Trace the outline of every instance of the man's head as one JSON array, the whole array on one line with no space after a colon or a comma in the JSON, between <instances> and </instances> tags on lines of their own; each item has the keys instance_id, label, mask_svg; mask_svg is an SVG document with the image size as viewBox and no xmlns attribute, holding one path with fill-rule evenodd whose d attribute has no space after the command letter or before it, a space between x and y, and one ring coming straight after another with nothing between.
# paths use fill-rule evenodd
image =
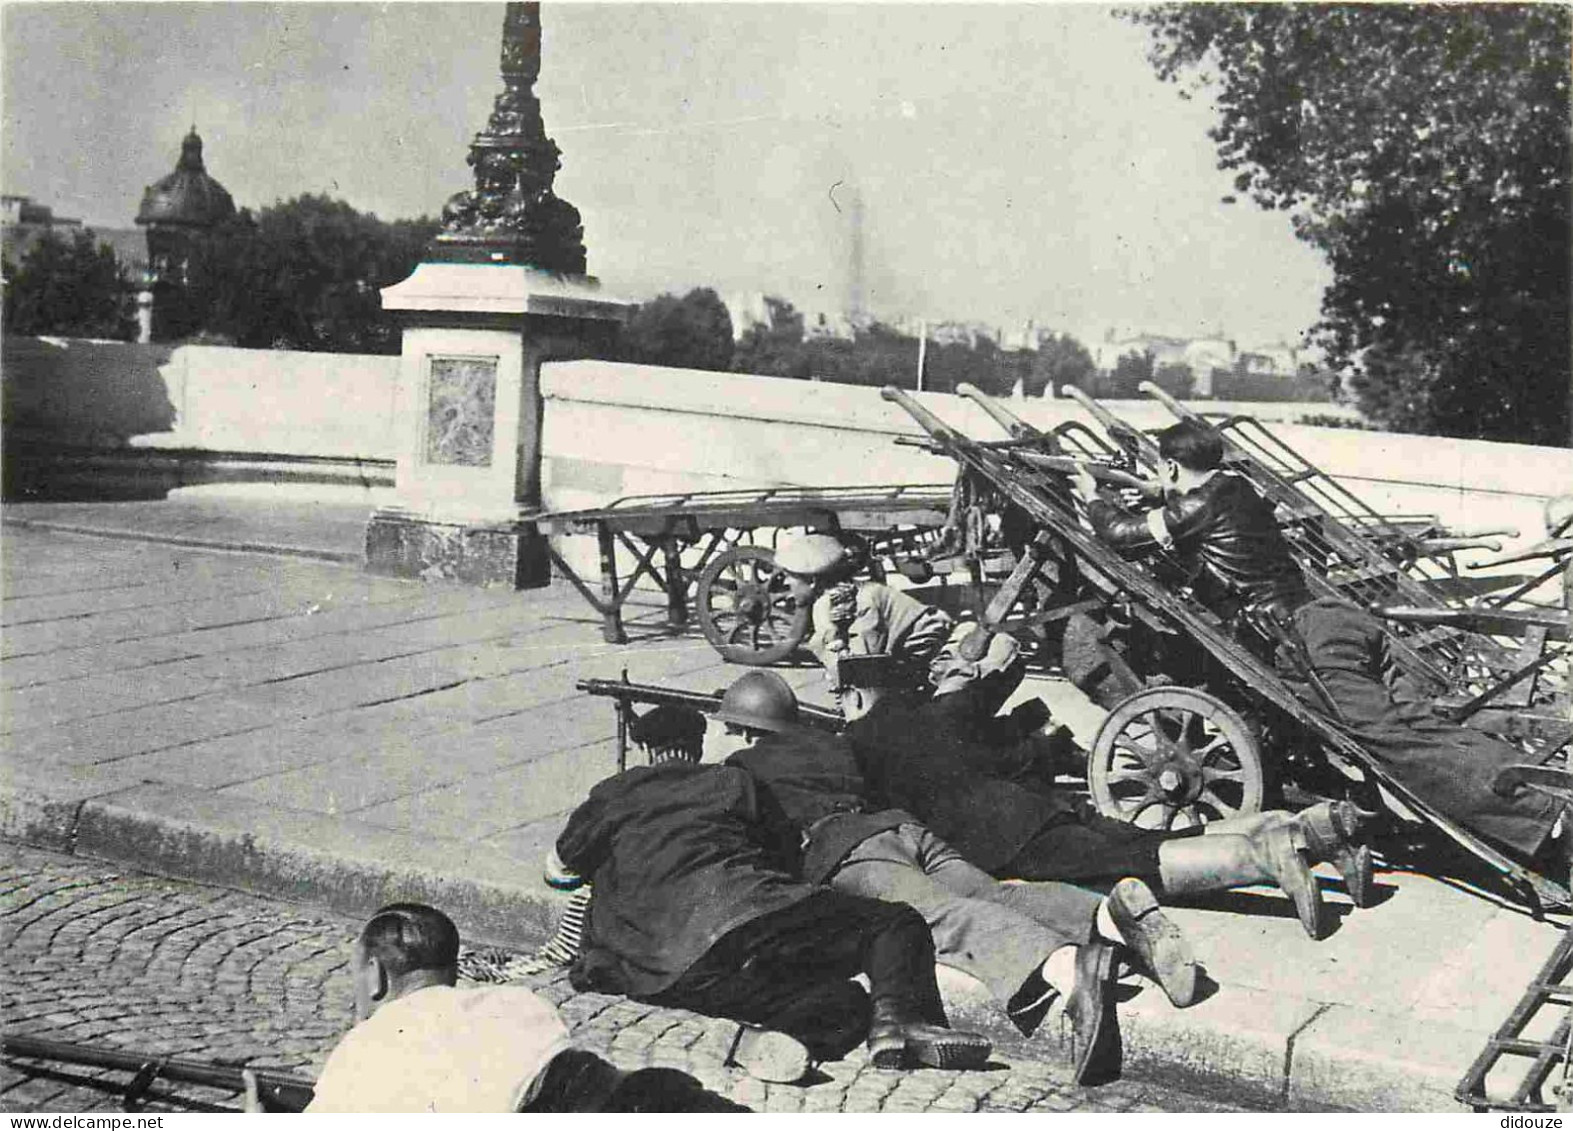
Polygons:
<instances>
[{"instance_id":1,"label":"man's head","mask_svg":"<svg viewBox=\"0 0 1573 1131\"><path fill-rule=\"evenodd\" d=\"M756 737L761 733L786 731L798 725L798 702L794 692L782 677L772 671L753 671L739 678L728 688L716 713L727 725L728 733Z\"/></svg>"},{"instance_id":2,"label":"man's head","mask_svg":"<svg viewBox=\"0 0 1573 1131\"><path fill-rule=\"evenodd\" d=\"M845 720L850 723L862 718L871 712L877 704L888 696L900 693L897 689L885 686L857 686L842 684L833 690L839 708Z\"/></svg>"},{"instance_id":3,"label":"man's head","mask_svg":"<svg viewBox=\"0 0 1573 1131\"><path fill-rule=\"evenodd\" d=\"M457 928L445 914L429 906L413 903L397 903L383 907L368 920L354 943L351 962L357 1020L366 1020L382 1005L428 985L455 985L460 941Z\"/></svg>"},{"instance_id":4,"label":"man's head","mask_svg":"<svg viewBox=\"0 0 1573 1131\"><path fill-rule=\"evenodd\" d=\"M694 708L673 704L662 704L636 718L630 727L629 735L633 742L646 752L652 765L674 761L697 763L703 758L703 742L707 727L705 716Z\"/></svg>"},{"instance_id":5,"label":"man's head","mask_svg":"<svg viewBox=\"0 0 1573 1131\"><path fill-rule=\"evenodd\" d=\"M930 664L929 677L936 696L950 694L975 684L984 684L980 709L992 715L1016 689L1024 677L1026 665L1019 642L1007 633L992 631L977 624L964 622L956 626L946 643Z\"/></svg>"},{"instance_id":6,"label":"man's head","mask_svg":"<svg viewBox=\"0 0 1573 1131\"><path fill-rule=\"evenodd\" d=\"M1224 452L1222 439L1215 430L1203 424L1187 420L1178 422L1159 433L1158 439L1159 453L1163 463L1161 478L1166 488L1183 491L1188 490L1209 478L1221 466Z\"/></svg>"},{"instance_id":7,"label":"man's head","mask_svg":"<svg viewBox=\"0 0 1573 1131\"><path fill-rule=\"evenodd\" d=\"M846 546L836 537L825 534L806 534L784 543L776 554L775 565L785 575L792 597L801 604L808 604L827 586L843 579L848 575L851 564L851 556Z\"/></svg>"}]
</instances>

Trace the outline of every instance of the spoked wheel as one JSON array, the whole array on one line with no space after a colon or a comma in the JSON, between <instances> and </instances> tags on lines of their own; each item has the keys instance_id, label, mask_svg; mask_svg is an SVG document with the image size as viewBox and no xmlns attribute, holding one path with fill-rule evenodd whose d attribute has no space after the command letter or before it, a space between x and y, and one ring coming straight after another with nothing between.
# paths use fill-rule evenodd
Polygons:
<instances>
[{"instance_id":1,"label":"spoked wheel","mask_svg":"<svg viewBox=\"0 0 1573 1131\"><path fill-rule=\"evenodd\" d=\"M1119 703L1100 727L1088 758L1088 782L1093 800L1101 814L1149 829L1182 829L1261 811L1264 783L1258 744L1250 728L1231 708L1209 694L1189 688L1163 687L1141 691Z\"/></svg>"},{"instance_id":2,"label":"spoked wheel","mask_svg":"<svg viewBox=\"0 0 1573 1131\"><path fill-rule=\"evenodd\" d=\"M725 660L757 667L777 662L790 656L809 632L810 608L796 606L788 590L785 576L775 566L774 553L765 547L734 546L714 558L701 574L697 584L696 612L705 637Z\"/></svg>"}]
</instances>

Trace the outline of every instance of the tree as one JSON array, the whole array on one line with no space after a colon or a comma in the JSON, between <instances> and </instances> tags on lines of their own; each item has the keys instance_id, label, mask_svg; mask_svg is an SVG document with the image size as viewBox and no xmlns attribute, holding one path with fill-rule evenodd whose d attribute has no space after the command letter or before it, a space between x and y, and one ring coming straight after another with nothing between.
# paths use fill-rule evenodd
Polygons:
<instances>
[{"instance_id":1,"label":"tree","mask_svg":"<svg viewBox=\"0 0 1573 1131\"><path fill-rule=\"evenodd\" d=\"M1164 391L1177 398L1182 399L1188 398L1193 392L1195 385L1194 371L1190 365L1185 363L1166 363L1157 367L1151 380Z\"/></svg>"},{"instance_id":2,"label":"tree","mask_svg":"<svg viewBox=\"0 0 1573 1131\"><path fill-rule=\"evenodd\" d=\"M767 314L766 322L749 325L735 345L731 367L735 372L802 379L812 375L808 358L803 348L804 318L789 301L773 296L765 296L764 301Z\"/></svg>"},{"instance_id":3,"label":"tree","mask_svg":"<svg viewBox=\"0 0 1573 1131\"><path fill-rule=\"evenodd\" d=\"M1541 443L1568 443L1573 224L1570 220L1570 10L1562 4L1429 5L1169 4L1122 12L1151 33L1150 58L1161 78L1214 92L1220 120L1212 130L1221 168L1236 172L1235 187L1263 208L1289 211L1298 237L1325 253L1334 275L1312 335L1373 417L1391 428Z\"/></svg>"},{"instance_id":4,"label":"tree","mask_svg":"<svg viewBox=\"0 0 1573 1131\"><path fill-rule=\"evenodd\" d=\"M1101 390L1101 395L1113 399L1134 399L1142 395L1139 389L1141 383L1153 380L1156 361L1151 351L1131 351L1120 356Z\"/></svg>"},{"instance_id":5,"label":"tree","mask_svg":"<svg viewBox=\"0 0 1573 1131\"><path fill-rule=\"evenodd\" d=\"M246 209L213 232L192 264L193 285L212 295L207 330L242 347L398 354L401 336L397 324L382 311L379 291L410 276L439 226L429 218L389 223L326 196L308 194L261 210L254 218Z\"/></svg>"},{"instance_id":6,"label":"tree","mask_svg":"<svg viewBox=\"0 0 1573 1131\"><path fill-rule=\"evenodd\" d=\"M4 316L6 331L23 335L51 335L128 340L136 339L135 288L110 244L98 242L91 230L77 229L69 240L52 230L44 233L24 254L19 269L5 264Z\"/></svg>"},{"instance_id":7,"label":"tree","mask_svg":"<svg viewBox=\"0 0 1573 1131\"><path fill-rule=\"evenodd\" d=\"M645 364L697 369L726 371L731 367L734 345L730 316L714 289L697 287L681 298L671 294L663 294L641 306L622 331L619 353L623 360Z\"/></svg>"},{"instance_id":8,"label":"tree","mask_svg":"<svg viewBox=\"0 0 1573 1131\"><path fill-rule=\"evenodd\" d=\"M1053 395L1061 386L1071 385L1090 390L1097 371L1096 363L1086 348L1075 338L1067 334L1059 334L1040 342L1031 371L1025 382L1024 392L1029 396Z\"/></svg>"}]
</instances>

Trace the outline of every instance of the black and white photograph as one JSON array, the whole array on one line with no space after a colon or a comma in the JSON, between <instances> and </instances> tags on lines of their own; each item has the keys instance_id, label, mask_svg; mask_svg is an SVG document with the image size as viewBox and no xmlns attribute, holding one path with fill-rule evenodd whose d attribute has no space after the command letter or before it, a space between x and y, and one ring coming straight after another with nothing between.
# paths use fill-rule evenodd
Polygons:
<instances>
[{"instance_id":1,"label":"black and white photograph","mask_svg":"<svg viewBox=\"0 0 1573 1131\"><path fill-rule=\"evenodd\" d=\"M1564 3L1204 3L594 0L495 2L0 0L0 1113L160 1119L203 1113L1247 1114L1486 1113L1506 1127L1573 1111L1573 7Z\"/></svg>"}]
</instances>

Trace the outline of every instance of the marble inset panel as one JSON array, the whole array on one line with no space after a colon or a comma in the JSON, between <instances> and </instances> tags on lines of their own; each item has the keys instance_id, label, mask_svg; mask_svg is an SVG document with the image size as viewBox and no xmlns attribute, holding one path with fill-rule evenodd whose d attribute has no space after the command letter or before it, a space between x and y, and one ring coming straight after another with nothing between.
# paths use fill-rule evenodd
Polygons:
<instances>
[{"instance_id":1,"label":"marble inset panel","mask_svg":"<svg viewBox=\"0 0 1573 1131\"><path fill-rule=\"evenodd\" d=\"M490 466L494 440L496 385L499 360L498 356L434 357L430 358L428 385L428 417L426 431L425 458L428 463L480 467Z\"/></svg>"}]
</instances>

